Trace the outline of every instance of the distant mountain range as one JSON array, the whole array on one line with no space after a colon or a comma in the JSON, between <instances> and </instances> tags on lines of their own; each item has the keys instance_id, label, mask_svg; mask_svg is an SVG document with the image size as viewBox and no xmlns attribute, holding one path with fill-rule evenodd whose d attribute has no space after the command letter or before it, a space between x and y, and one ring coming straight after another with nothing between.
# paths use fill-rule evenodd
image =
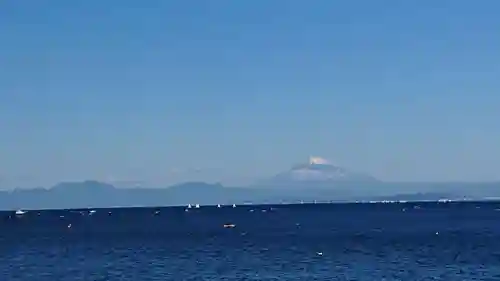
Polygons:
<instances>
[{"instance_id":1,"label":"distant mountain range","mask_svg":"<svg viewBox=\"0 0 500 281\"><path fill-rule=\"evenodd\" d=\"M349 189L354 186L343 185L334 189L321 188L301 189L244 188L230 187L225 187L219 184L211 184L200 182L189 182L161 189L157 188L117 188L105 183L94 181L85 181L82 182L61 183L49 189L38 188L34 189L20 189L0 192L0 210L35 209L101 208L108 207L161 206L197 204L203 205L252 203L256 204L277 203L284 202L288 203L309 202L335 202L385 200L429 200L452 199L482 199L486 197L500 197L500 183L377 183L373 185L367 185L357 186L357 190L367 190L366 195Z\"/></svg>"},{"instance_id":2,"label":"distant mountain range","mask_svg":"<svg viewBox=\"0 0 500 281\"><path fill-rule=\"evenodd\" d=\"M152 206L160 206L198 204L203 205L252 203L256 204L284 202L288 203L309 202L328 202L400 200L409 201L413 200L470 199L483 199L489 197L500 197L500 183L496 182L486 183L405 183L383 182L369 175L350 171L345 168L331 164L327 161L318 157L311 157L309 163L297 165L286 171L247 187L226 187L219 184L212 184L201 182L190 182L179 184L166 188L117 188L110 184L96 181L72 182L60 183L48 189L43 188L27 189L17 189L10 191L0 191L0 210L33 209L53 209Z\"/></svg>"}]
</instances>

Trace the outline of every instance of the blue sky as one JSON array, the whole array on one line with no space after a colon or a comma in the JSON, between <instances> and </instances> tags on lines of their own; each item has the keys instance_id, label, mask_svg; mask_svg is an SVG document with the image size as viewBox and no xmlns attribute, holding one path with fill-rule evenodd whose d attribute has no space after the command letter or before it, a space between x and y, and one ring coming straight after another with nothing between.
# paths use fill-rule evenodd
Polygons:
<instances>
[{"instance_id":1,"label":"blue sky","mask_svg":"<svg viewBox=\"0 0 500 281\"><path fill-rule=\"evenodd\" d=\"M220 180L230 183L247 182L279 172L298 162L306 161L311 154L327 158L355 170L370 173L384 180L426 181L467 180L500 180L500 55L500 20L498 13L500 2L492 0L478 1L385 1L383 5L376 1L299 1L295 0L215 1L131 1L10 1L0 2L0 175L3 185L46 185L62 180L97 179L115 181L139 181L154 185L163 185L186 180Z\"/></svg>"}]
</instances>

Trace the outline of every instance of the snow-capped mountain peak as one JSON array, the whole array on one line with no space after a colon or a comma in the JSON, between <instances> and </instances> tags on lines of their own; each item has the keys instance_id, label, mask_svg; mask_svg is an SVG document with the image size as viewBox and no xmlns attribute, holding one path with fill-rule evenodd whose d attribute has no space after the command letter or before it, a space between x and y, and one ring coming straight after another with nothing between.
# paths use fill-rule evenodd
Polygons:
<instances>
[{"instance_id":1,"label":"snow-capped mountain peak","mask_svg":"<svg viewBox=\"0 0 500 281\"><path fill-rule=\"evenodd\" d=\"M286 171L279 173L270 179L265 181L265 185L288 186L293 186L299 184L303 184L312 185L316 184L327 185L339 182L370 182L378 180L369 175L351 171L343 167L331 163L333 162L321 157L310 157L308 163L297 165Z\"/></svg>"},{"instance_id":2,"label":"snow-capped mountain peak","mask_svg":"<svg viewBox=\"0 0 500 281\"><path fill-rule=\"evenodd\" d=\"M330 161L327 160L321 157L310 156L309 160L309 164L312 165L329 165L331 164Z\"/></svg>"}]
</instances>

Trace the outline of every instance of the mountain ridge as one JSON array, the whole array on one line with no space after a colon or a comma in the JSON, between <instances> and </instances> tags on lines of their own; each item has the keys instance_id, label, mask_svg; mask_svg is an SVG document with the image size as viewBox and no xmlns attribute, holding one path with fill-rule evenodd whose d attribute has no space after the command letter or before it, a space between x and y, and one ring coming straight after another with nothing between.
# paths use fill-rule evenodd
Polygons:
<instances>
[{"instance_id":1,"label":"mountain ridge","mask_svg":"<svg viewBox=\"0 0 500 281\"><path fill-rule=\"evenodd\" d=\"M10 191L0 191L0 209L58 209L112 207L154 206L165 206L195 204L205 205L210 204L239 204L251 202L256 204L269 203L311 201L334 201L339 202L381 200L415 200L419 199L432 200L459 198L467 197L471 198L500 197L500 183L407 183L385 182L379 180L371 175L352 171L320 157L310 157L309 162L296 165L287 170L253 185L236 187L228 187L218 183L211 183L196 181L178 183L165 188L154 188L138 187L118 188L112 184L95 180L88 180L77 182L60 182L49 188L17 189Z\"/></svg>"},{"instance_id":2,"label":"mountain ridge","mask_svg":"<svg viewBox=\"0 0 500 281\"><path fill-rule=\"evenodd\" d=\"M50 188L17 189L6 191L0 191L0 210L30 209L67 209L84 208L173 206L190 204L211 205L222 204L224 205L250 203L258 204L287 202L292 203L317 201L322 202L346 202L380 200L422 200L461 199L465 197L472 199L479 199L489 197L500 197L500 182L470 183L397 183L379 182L362 186L354 186L350 184L340 185L335 188L283 189L240 187L227 187L219 183L193 182L187 182L174 185L164 188L118 188L108 183L90 181L59 183ZM354 191L349 189L356 187Z\"/></svg>"}]
</instances>

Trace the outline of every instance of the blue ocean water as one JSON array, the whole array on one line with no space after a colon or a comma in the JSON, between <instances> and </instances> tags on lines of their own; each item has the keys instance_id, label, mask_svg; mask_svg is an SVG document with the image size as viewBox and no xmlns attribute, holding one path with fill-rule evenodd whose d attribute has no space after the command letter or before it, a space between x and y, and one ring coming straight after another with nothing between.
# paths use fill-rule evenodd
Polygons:
<instances>
[{"instance_id":1,"label":"blue ocean water","mask_svg":"<svg viewBox=\"0 0 500 281\"><path fill-rule=\"evenodd\" d=\"M99 209L92 215L86 210L31 211L17 218L12 211L0 213L0 281L132 280L137 281L177 280L420 280L500 280L500 210L500 203L469 203L348 204L331 204L218 207L206 206L186 212L184 207L158 208ZM225 228L223 224L235 224L233 228Z\"/></svg>"}]
</instances>

